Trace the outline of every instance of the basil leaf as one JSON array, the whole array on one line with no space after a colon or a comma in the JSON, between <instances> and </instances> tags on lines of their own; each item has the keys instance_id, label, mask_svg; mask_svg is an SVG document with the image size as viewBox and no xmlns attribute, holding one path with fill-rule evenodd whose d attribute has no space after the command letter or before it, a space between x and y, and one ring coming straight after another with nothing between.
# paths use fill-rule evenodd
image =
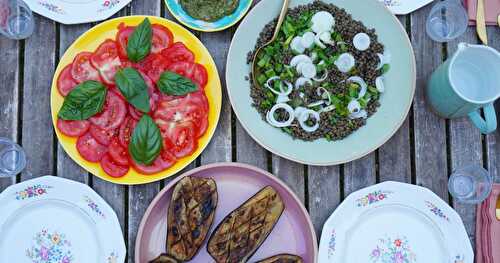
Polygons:
<instances>
[{"instance_id":1,"label":"basil leaf","mask_svg":"<svg viewBox=\"0 0 500 263\"><path fill-rule=\"evenodd\" d=\"M133 32L128 40L127 49L127 55L129 59L134 62L138 62L145 58L150 52L152 45L152 30L150 22L147 17L142 23L137 26Z\"/></svg>"},{"instance_id":2,"label":"basil leaf","mask_svg":"<svg viewBox=\"0 0 500 263\"><path fill-rule=\"evenodd\" d=\"M158 82L157 85L160 91L168 95L172 95L179 96L184 95L188 93L194 92L199 88L191 80L173 72L167 71L162 73Z\"/></svg>"},{"instance_id":3,"label":"basil leaf","mask_svg":"<svg viewBox=\"0 0 500 263\"><path fill-rule=\"evenodd\" d=\"M106 99L107 89L104 85L96 81L85 81L74 88L65 98L63 105L58 114L59 118L66 120L86 120L98 113L102 111Z\"/></svg>"},{"instance_id":4,"label":"basil leaf","mask_svg":"<svg viewBox=\"0 0 500 263\"><path fill-rule=\"evenodd\" d=\"M140 73L136 70L132 68L125 68L117 72L115 76L115 82L122 95L126 98L126 100L136 108L145 113L148 113L150 110L150 100L147 85L144 80Z\"/></svg>"},{"instance_id":5,"label":"basil leaf","mask_svg":"<svg viewBox=\"0 0 500 263\"><path fill-rule=\"evenodd\" d=\"M131 156L136 163L147 165L151 165L160 154L163 144L162 136L161 135L160 130L149 115L143 115L143 116L136 126L131 137L129 147L129 152Z\"/></svg>"}]
</instances>

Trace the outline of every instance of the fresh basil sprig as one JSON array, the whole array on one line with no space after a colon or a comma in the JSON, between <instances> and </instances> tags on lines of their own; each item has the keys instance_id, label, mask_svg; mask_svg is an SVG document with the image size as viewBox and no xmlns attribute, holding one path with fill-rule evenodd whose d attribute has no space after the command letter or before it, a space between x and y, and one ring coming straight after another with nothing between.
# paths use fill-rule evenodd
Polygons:
<instances>
[{"instance_id":1,"label":"fresh basil sprig","mask_svg":"<svg viewBox=\"0 0 500 263\"><path fill-rule=\"evenodd\" d=\"M136 70L132 68L125 68L118 71L115 76L115 82L122 95L126 98L126 100L136 108L145 113L148 113L150 110L150 100L147 85L144 80L140 73Z\"/></svg>"},{"instance_id":2,"label":"fresh basil sprig","mask_svg":"<svg viewBox=\"0 0 500 263\"><path fill-rule=\"evenodd\" d=\"M150 52L152 45L152 29L151 24L148 18L147 18L137 26L133 32L128 40L127 49L127 55L129 59L134 62L138 62L145 58Z\"/></svg>"},{"instance_id":3,"label":"fresh basil sprig","mask_svg":"<svg viewBox=\"0 0 500 263\"><path fill-rule=\"evenodd\" d=\"M197 91L197 85L192 82L191 80L180 75L170 71L165 71L167 72L162 73L158 82L157 85L160 91L168 95L181 96L193 92Z\"/></svg>"},{"instance_id":4,"label":"fresh basil sprig","mask_svg":"<svg viewBox=\"0 0 500 263\"><path fill-rule=\"evenodd\" d=\"M132 134L131 139L129 145L129 152L131 156L136 163L147 165L151 165L159 155L162 149L163 143L162 137L160 131L158 127L149 115L143 115L143 116L136 126Z\"/></svg>"},{"instance_id":5,"label":"fresh basil sprig","mask_svg":"<svg viewBox=\"0 0 500 263\"><path fill-rule=\"evenodd\" d=\"M63 105L58 114L59 118L66 120L86 120L98 113L102 111L105 102L107 91L106 87L97 81L85 81L74 88L65 98Z\"/></svg>"}]
</instances>

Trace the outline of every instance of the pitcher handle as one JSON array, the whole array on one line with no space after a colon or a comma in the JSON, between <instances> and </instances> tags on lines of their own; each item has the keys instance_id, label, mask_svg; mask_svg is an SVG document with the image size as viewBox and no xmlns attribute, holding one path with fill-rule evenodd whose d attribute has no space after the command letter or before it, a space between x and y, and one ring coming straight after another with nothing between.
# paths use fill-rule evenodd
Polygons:
<instances>
[{"instance_id":1,"label":"pitcher handle","mask_svg":"<svg viewBox=\"0 0 500 263\"><path fill-rule=\"evenodd\" d=\"M480 114L480 109L474 111L469 114L469 117L472 122L483 134L487 134L491 133L497 129L497 118L495 110L493 103L491 103L483 107L485 117L483 120L483 118Z\"/></svg>"}]
</instances>

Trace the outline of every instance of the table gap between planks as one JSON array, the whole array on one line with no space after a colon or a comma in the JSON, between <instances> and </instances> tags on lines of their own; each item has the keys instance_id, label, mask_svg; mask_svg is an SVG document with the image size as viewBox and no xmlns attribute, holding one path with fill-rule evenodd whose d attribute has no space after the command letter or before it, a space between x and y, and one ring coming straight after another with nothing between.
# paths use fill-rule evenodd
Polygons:
<instances>
[{"instance_id":1,"label":"table gap between planks","mask_svg":"<svg viewBox=\"0 0 500 263\"><path fill-rule=\"evenodd\" d=\"M315 167L298 164L269 153L252 140L239 123L232 111L225 88L225 63L231 40L236 27L222 32L214 33L193 32L207 47L216 61L223 87L223 102L220 123L211 143L195 163L188 166L186 170L209 163L237 161L254 165L273 173L291 187L309 211L319 239L323 223L345 197L354 191L379 182L390 180L418 184L429 188L456 208L464 220L470 238L474 245L475 233L475 208L454 203L447 193L447 178L453 169L470 164L479 164L489 169L493 176L500 176L500 136L498 132L484 137L466 119L452 120L443 120L432 114L427 107L424 97L424 88L431 72L454 52L459 42L479 43L472 27L459 40L446 44L441 44L431 41L425 34L425 21L431 6L427 6L409 15L398 17L413 43L417 64L417 90L413 105L406 121L392 139L375 152L361 159L342 165L326 167ZM52 127L49 102L52 77L59 59L74 40L95 24L87 24L71 26L62 25L35 14L36 32L28 39L20 42L0 38L0 126L0 136L13 139L24 147L28 155L28 165L26 172L12 179L0 179L0 191L14 183L49 174L67 178L88 184L96 190L116 211L124 233L128 249L128 262L134 262L135 239L140 221L148 205L169 180L140 186L122 186L111 184L89 174L70 159L58 143ZM162 0L135 0L115 16L138 15L155 15L174 20ZM488 32L492 47L500 48L500 28L490 27Z\"/></svg>"}]
</instances>

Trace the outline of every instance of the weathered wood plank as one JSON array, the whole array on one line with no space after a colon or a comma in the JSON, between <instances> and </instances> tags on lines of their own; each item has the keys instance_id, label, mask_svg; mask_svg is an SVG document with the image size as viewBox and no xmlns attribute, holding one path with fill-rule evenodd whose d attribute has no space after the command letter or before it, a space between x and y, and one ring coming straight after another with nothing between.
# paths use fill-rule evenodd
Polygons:
<instances>
[{"instance_id":1,"label":"weathered wood plank","mask_svg":"<svg viewBox=\"0 0 500 263\"><path fill-rule=\"evenodd\" d=\"M358 190L376 183L376 168L375 153L372 153L362 158L346 164L344 166L344 194L343 198L347 197L350 194Z\"/></svg>"},{"instance_id":2,"label":"weathered wood plank","mask_svg":"<svg viewBox=\"0 0 500 263\"><path fill-rule=\"evenodd\" d=\"M134 259L135 253L135 242L139 226L143 216L149 205L160 190L160 181L146 185L130 186L128 193L129 196L128 205L128 262L132 263L136 261ZM161 12L161 0L150 0L146 1L133 1L130 8L132 15L149 15L160 16Z\"/></svg>"},{"instance_id":3,"label":"weathered wood plank","mask_svg":"<svg viewBox=\"0 0 500 263\"><path fill-rule=\"evenodd\" d=\"M28 160L26 172L23 173L22 180L29 179L43 175L50 175L54 173L54 135L51 118L50 109L50 89L55 66L56 38L56 27L53 21L35 14L35 21L36 29L31 37L25 41L24 64L24 81L22 113L22 144L26 151Z\"/></svg>"},{"instance_id":4,"label":"weathered wood plank","mask_svg":"<svg viewBox=\"0 0 500 263\"><path fill-rule=\"evenodd\" d=\"M380 182L387 181L411 182L411 155L410 132L410 121L408 116L405 121L398 131L387 143L380 147L378 151L379 176ZM406 28L407 16L400 16L398 18L403 26Z\"/></svg>"},{"instance_id":5,"label":"weathered wood plank","mask_svg":"<svg viewBox=\"0 0 500 263\"><path fill-rule=\"evenodd\" d=\"M62 147L58 142L57 144L57 175L66 178L88 184L89 181L88 172L73 161L66 153ZM63 56L69 46L81 35L92 26L89 24L83 24L81 25L60 25L59 49L59 53L58 55L59 59Z\"/></svg>"},{"instance_id":6,"label":"weathered wood plank","mask_svg":"<svg viewBox=\"0 0 500 263\"><path fill-rule=\"evenodd\" d=\"M288 187L290 187L297 196L302 202L305 206L306 195L305 197L305 166L301 164L282 158L276 155L272 155L272 173L285 182Z\"/></svg>"},{"instance_id":7,"label":"weathered wood plank","mask_svg":"<svg viewBox=\"0 0 500 263\"><path fill-rule=\"evenodd\" d=\"M267 170L267 151L259 145L256 141L251 138L241 125L237 119L236 121L235 126L236 134L236 158L238 162L245 163Z\"/></svg>"},{"instance_id":8,"label":"weathered wood plank","mask_svg":"<svg viewBox=\"0 0 500 263\"><path fill-rule=\"evenodd\" d=\"M486 136L486 152L487 156L485 157L487 161L486 165L491 175L495 180L495 182L500 183L500 126L499 129L493 133ZM488 29L489 45L500 51L500 28L496 27L489 27ZM500 116L500 103L497 101L497 116Z\"/></svg>"},{"instance_id":9,"label":"weathered wood plank","mask_svg":"<svg viewBox=\"0 0 500 263\"><path fill-rule=\"evenodd\" d=\"M478 129L466 118L462 118L460 119L450 120L450 134L451 170L458 169L470 165L483 165L482 150L482 136ZM467 205L454 201L453 204L455 209L461 216L472 243L475 244L476 209L473 206ZM477 41L475 28L469 27L466 33L458 39L448 44L448 57L451 57L457 49L458 43L463 42L474 43Z\"/></svg>"},{"instance_id":10,"label":"weathered wood plank","mask_svg":"<svg viewBox=\"0 0 500 263\"><path fill-rule=\"evenodd\" d=\"M0 119L0 137L8 138L16 142L18 138L19 92L19 69L20 65L19 58L20 42L1 37L0 40L0 57L2 58L2 62L0 65L0 115L2 116ZM15 177L10 178L0 178L0 193L7 187L15 182Z\"/></svg>"},{"instance_id":11,"label":"weathered wood plank","mask_svg":"<svg viewBox=\"0 0 500 263\"><path fill-rule=\"evenodd\" d=\"M425 90L429 76L435 68L442 63L442 45L433 41L426 35L425 22L431 6L427 6L417 11L411 15L411 23L412 41L415 52L417 63L417 88L413 106L414 114L414 124L415 164L416 180L417 184L422 185L429 188L446 201L448 201L447 186L448 173L447 168L446 137L446 129L445 120L440 118L431 112L425 100Z\"/></svg>"},{"instance_id":12,"label":"weathered wood plank","mask_svg":"<svg viewBox=\"0 0 500 263\"><path fill-rule=\"evenodd\" d=\"M320 238L323 225L339 204L341 199L340 171L340 166L319 167L309 166L308 169L308 206L311 219L315 228L318 239Z\"/></svg>"}]
</instances>

